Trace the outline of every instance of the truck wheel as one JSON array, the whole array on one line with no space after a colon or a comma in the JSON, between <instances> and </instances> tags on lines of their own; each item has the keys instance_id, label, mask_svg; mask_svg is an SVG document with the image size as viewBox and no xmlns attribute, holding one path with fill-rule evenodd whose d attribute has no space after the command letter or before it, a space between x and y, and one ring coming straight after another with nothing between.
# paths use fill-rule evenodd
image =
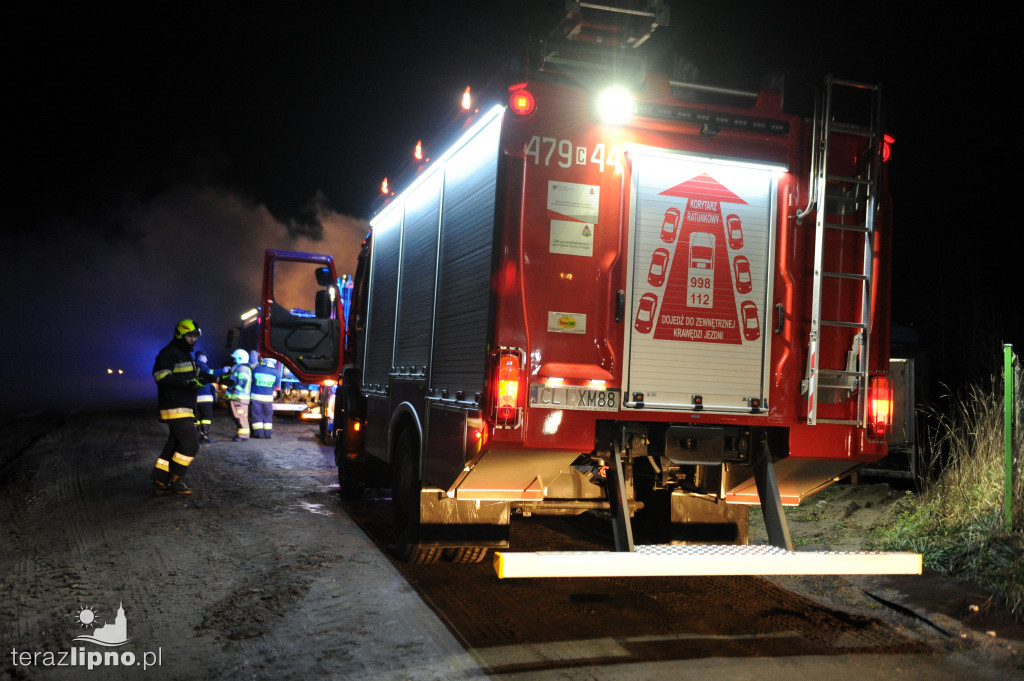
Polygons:
<instances>
[{"instance_id":1,"label":"truck wheel","mask_svg":"<svg viewBox=\"0 0 1024 681\"><path fill-rule=\"evenodd\" d=\"M356 501L361 498L366 487L364 464L347 456L347 443L345 435L347 431L345 418L342 418L342 428L336 430L334 440L334 456L338 471L339 490L341 498L346 501Z\"/></svg>"},{"instance_id":2,"label":"truck wheel","mask_svg":"<svg viewBox=\"0 0 1024 681\"><path fill-rule=\"evenodd\" d=\"M418 543L420 527L420 501L422 486L419 470L418 440L406 429L400 435L396 444L392 475L393 528L395 539L394 553L398 559L408 563L423 564L436 562L441 557L441 548L434 546L423 546Z\"/></svg>"},{"instance_id":3,"label":"truck wheel","mask_svg":"<svg viewBox=\"0 0 1024 681\"><path fill-rule=\"evenodd\" d=\"M448 548L443 550L442 556L443 560L454 563L466 564L483 562L489 550L485 547L460 547L458 548Z\"/></svg>"}]
</instances>

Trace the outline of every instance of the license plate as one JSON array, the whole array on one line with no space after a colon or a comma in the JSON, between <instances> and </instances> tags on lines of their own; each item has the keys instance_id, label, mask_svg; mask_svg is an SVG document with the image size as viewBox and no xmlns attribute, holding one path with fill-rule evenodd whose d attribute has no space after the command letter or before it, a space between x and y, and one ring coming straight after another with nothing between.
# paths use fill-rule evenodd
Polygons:
<instances>
[{"instance_id":1,"label":"license plate","mask_svg":"<svg viewBox=\"0 0 1024 681\"><path fill-rule=\"evenodd\" d=\"M550 386L542 384L530 384L530 391L529 406L538 408L593 411L618 411L620 406L620 390L612 388L599 390L573 386Z\"/></svg>"}]
</instances>

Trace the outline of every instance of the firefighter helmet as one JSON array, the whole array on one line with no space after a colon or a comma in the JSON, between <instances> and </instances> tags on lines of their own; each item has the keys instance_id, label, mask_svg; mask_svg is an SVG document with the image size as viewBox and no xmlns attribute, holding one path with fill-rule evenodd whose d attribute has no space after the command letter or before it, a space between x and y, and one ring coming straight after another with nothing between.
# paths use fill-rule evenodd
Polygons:
<instances>
[{"instance_id":1,"label":"firefighter helmet","mask_svg":"<svg viewBox=\"0 0 1024 681\"><path fill-rule=\"evenodd\" d=\"M183 319L176 325L174 334L176 339L180 339L189 334L194 334L197 336L201 336L201 331L197 324L191 319Z\"/></svg>"},{"instance_id":2,"label":"firefighter helmet","mask_svg":"<svg viewBox=\"0 0 1024 681\"><path fill-rule=\"evenodd\" d=\"M237 349L232 353L232 357L237 364L247 364L249 361L249 355L245 350L241 349Z\"/></svg>"},{"instance_id":3,"label":"firefighter helmet","mask_svg":"<svg viewBox=\"0 0 1024 681\"><path fill-rule=\"evenodd\" d=\"M272 358L266 357L261 358L260 363L270 368L276 368L276 360Z\"/></svg>"}]
</instances>

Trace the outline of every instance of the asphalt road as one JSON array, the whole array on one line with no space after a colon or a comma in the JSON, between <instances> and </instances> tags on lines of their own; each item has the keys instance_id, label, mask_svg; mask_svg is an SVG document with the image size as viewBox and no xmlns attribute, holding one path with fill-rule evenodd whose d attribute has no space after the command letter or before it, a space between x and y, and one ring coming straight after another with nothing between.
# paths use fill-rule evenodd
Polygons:
<instances>
[{"instance_id":1,"label":"asphalt road","mask_svg":"<svg viewBox=\"0 0 1024 681\"><path fill-rule=\"evenodd\" d=\"M1002 634L991 636L960 621L900 603L898 584L827 578L737 578L497 580L489 564L407 566L390 559L387 490L372 490L361 502L341 503L332 455L309 424L278 419L272 441L230 442L228 415L218 412L214 445L204 445L186 479L195 492L187 497L152 497L148 474L167 432L150 412L117 412L17 423L2 428L0 466L0 674L8 678L314 679L699 679L1015 679L1024 678L1024 642ZM600 545L607 537L600 521L513 520L514 547Z\"/></svg>"}]
</instances>

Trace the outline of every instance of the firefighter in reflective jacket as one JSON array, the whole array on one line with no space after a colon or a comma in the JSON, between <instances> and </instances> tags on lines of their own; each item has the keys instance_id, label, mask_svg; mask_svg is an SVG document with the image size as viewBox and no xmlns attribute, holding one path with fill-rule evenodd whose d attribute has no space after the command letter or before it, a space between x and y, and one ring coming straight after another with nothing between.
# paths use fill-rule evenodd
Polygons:
<instances>
[{"instance_id":1,"label":"firefighter in reflective jacket","mask_svg":"<svg viewBox=\"0 0 1024 681\"><path fill-rule=\"evenodd\" d=\"M158 353L153 368L153 376L157 385L160 419L169 426L169 435L162 452L158 458L151 476L156 494L190 494L191 490L181 481L199 450L199 439L194 423L197 391L208 382L207 374L202 374L191 354L196 341L201 334L200 328L190 319L185 319L176 324L173 340Z\"/></svg>"},{"instance_id":2,"label":"firefighter in reflective jacket","mask_svg":"<svg viewBox=\"0 0 1024 681\"><path fill-rule=\"evenodd\" d=\"M250 394L252 383L252 370L248 363L249 357L245 350L237 349L232 354L235 364L231 370L228 382L231 386L226 393L237 429L237 435L232 439L236 441L242 441L250 439L249 410Z\"/></svg>"},{"instance_id":3,"label":"firefighter in reflective jacket","mask_svg":"<svg viewBox=\"0 0 1024 681\"><path fill-rule=\"evenodd\" d=\"M251 394L252 435L255 438L269 439L272 435L273 425L273 403L275 391L280 389L280 377L274 358L262 358L253 370L253 380Z\"/></svg>"},{"instance_id":4,"label":"firefighter in reflective jacket","mask_svg":"<svg viewBox=\"0 0 1024 681\"><path fill-rule=\"evenodd\" d=\"M214 405L218 395L216 378L224 375L230 371L229 367L213 370L209 368L206 352L196 350L195 357L200 373L210 375L209 383L199 390L196 397L196 426L199 432L199 437L202 442L211 443L215 441L210 437Z\"/></svg>"}]
</instances>

